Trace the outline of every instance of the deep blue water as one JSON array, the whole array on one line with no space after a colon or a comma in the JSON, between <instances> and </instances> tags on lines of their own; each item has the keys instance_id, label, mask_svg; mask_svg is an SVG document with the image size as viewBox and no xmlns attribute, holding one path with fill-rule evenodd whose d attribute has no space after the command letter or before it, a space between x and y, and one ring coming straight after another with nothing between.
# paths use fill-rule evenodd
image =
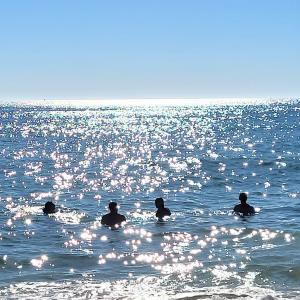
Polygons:
<instances>
[{"instance_id":1,"label":"deep blue water","mask_svg":"<svg viewBox=\"0 0 300 300\"><path fill-rule=\"evenodd\" d=\"M300 185L300 101L285 103L246 105L150 107L109 107L6 105L0 106L0 231L0 297L5 298L52 298L159 299L216 299L245 297L244 299L300 298L300 205L299 201ZM106 213L108 201L117 201L128 221L124 228L112 231L100 225L101 216ZM248 202L255 207L257 214L252 217L242 218L232 215L232 207L237 204L240 191L248 192ZM163 197L172 212L171 218L163 224L156 221L154 201L155 197ZM43 216L42 207L49 200L54 201L60 211L52 216Z\"/></svg>"}]
</instances>

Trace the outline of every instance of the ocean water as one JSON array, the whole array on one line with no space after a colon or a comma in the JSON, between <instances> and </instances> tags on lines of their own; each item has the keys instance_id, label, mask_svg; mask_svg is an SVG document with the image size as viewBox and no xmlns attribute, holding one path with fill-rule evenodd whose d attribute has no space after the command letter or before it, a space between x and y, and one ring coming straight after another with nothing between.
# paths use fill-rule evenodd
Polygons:
<instances>
[{"instance_id":1,"label":"ocean water","mask_svg":"<svg viewBox=\"0 0 300 300\"><path fill-rule=\"evenodd\" d=\"M300 176L300 101L294 101L264 104L246 103L240 104L136 107L116 106L83 106L2 104L0 108L1 121L0 126L0 299L238 299L300 299ZM123 228L112 230L100 225L101 216L106 213L108 201L117 201L128 222ZM255 207L256 216L242 218L232 215L232 207L237 204L240 191L248 192L248 202ZM156 221L154 201L155 197L163 197L172 212L171 218L162 224ZM42 214L44 202L53 200L60 211L50 217Z\"/></svg>"}]
</instances>

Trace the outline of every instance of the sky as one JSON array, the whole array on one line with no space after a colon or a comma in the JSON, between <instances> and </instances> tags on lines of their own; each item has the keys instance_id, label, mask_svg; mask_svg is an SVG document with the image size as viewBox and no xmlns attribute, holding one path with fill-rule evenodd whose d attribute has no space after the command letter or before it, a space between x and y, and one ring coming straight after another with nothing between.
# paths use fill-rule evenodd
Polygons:
<instances>
[{"instance_id":1,"label":"sky","mask_svg":"<svg viewBox=\"0 0 300 300\"><path fill-rule=\"evenodd\" d=\"M133 0L0 0L0 100L37 99L96 99L191 98L300 97L300 1L294 0Z\"/></svg>"}]
</instances>

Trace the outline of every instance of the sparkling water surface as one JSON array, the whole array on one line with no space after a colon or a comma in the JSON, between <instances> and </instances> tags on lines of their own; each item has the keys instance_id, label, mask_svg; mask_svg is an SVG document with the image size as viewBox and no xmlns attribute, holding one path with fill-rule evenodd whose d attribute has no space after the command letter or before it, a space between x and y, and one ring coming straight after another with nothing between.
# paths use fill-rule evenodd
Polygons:
<instances>
[{"instance_id":1,"label":"sparkling water surface","mask_svg":"<svg viewBox=\"0 0 300 300\"><path fill-rule=\"evenodd\" d=\"M64 298L97 299L233 299L241 297L245 299L300 299L300 207L299 203L300 101L292 101L285 103L199 106L137 107L92 107L44 105L1 105L0 110L1 119L0 130L0 228L0 297L14 299ZM100 225L101 216L106 213L108 201L117 201L128 222L123 228L112 230ZM232 209L241 191L249 192L248 202L255 207L256 216L242 218L232 215ZM163 197L172 212L171 218L164 223L156 221L154 201L156 197ZM43 215L42 210L45 201L54 201L60 211L50 216Z\"/></svg>"}]
</instances>

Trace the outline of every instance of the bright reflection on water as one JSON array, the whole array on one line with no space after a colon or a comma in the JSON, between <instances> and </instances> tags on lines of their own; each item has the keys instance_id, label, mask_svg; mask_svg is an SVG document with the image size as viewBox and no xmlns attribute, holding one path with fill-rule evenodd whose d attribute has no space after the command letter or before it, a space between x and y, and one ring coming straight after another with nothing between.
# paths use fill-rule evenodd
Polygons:
<instances>
[{"instance_id":1,"label":"bright reflection on water","mask_svg":"<svg viewBox=\"0 0 300 300\"><path fill-rule=\"evenodd\" d=\"M299 244L299 201L300 183L298 178L300 149L299 102L262 105L219 106L100 108L1 106L0 141L1 161L0 235L1 297L39 298L44 297L96 298L163 299L181 299L213 296L223 298L240 297L259 298L268 297L299 298L300 267ZM100 221L110 199L120 204L120 212L126 214L127 224L113 231L103 227ZM240 191L249 192L249 202L255 206L256 216L244 218L233 216L231 212ZM173 214L166 222L156 222L154 201L155 197L163 197ZM58 213L45 217L42 212L43 203L50 200L56 202Z\"/></svg>"}]
</instances>

